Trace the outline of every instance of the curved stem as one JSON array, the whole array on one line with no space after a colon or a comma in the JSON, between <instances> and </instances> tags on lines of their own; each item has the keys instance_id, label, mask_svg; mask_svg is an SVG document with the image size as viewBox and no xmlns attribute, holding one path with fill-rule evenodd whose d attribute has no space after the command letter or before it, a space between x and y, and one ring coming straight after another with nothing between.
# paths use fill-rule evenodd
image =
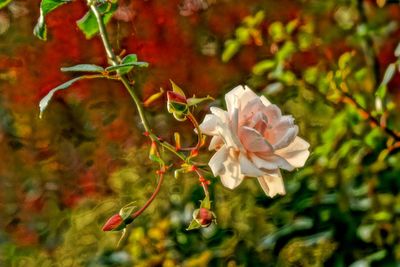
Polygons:
<instances>
[{"instance_id":1,"label":"curved stem","mask_svg":"<svg viewBox=\"0 0 400 267\"><path fill-rule=\"evenodd\" d=\"M187 117L191 122L195 128L197 132L198 138L197 143L195 149L198 150L201 148L202 142L202 135L201 130L197 121L193 115L193 114L189 112L189 115L188 113Z\"/></svg>"},{"instance_id":2,"label":"curved stem","mask_svg":"<svg viewBox=\"0 0 400 267\"><path fill-rule=\"evenodd\" d=\"M143 213L152 202L155 198L159 192L164 179L164 174L162 171L159 175L159 180L157 186L155 190L151 196L147 201L142 207L142 208L137 211L133 214L131 216L132 220L133 220Z\"/></svg>"}]
</instances>

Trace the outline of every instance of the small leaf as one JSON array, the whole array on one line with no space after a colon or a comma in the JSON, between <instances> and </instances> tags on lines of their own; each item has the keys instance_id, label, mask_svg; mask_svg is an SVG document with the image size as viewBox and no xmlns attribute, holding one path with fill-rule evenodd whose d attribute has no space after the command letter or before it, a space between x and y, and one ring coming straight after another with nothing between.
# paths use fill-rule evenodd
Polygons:
<instances>
[{"instance_id":1,"label":"small leaf","mask_svg":"<svg viewBox=\"0 0 400 267\"><path fill-rule=\"evenodd\" d=\"M76 22L80 30L84 33L86 38L89 39L91 38L98 33L99 29L96 18L92 11L90 10L80 19ZM99 6L99 10L101 13L104 24L107 24L110 20L117 8L117 4L113 3L106 3Z\"/></svg>"},{"instance_id":2,"label":"small leaf","mask_svg":"<svg viewBox=\"0 0 400 267\"><path fill-rule=\"evenodd\" d=\"M63 72L100 72L98 73L104 72L104 68L103 67L91 64L79 64L74 66L68 67L62 67L61 70Z\"/></svg>"},{"instance_id":3,"label":"small leaf","mask_svg":"<svg viewBox=\"0 0 400 267\"><path fill-rule=\"evenodd\" d=\"M174 92L184 97L186 97L184 91L176 84L171 80L170 81L170 82L172 86L173 92Z\"/></svg>"},{"instance_id":4,"label":"small leaf","mask_svg":"<svg viewBox=\"0 0 400 267\"><path fill-rule=\"evenodd\" d=\"M200 208L204 208L208 210L212 209L211 208L211 204L208 194L201 202Z\"/></svg>"},{"instance_id":5,"label":"small leaf","mask_svg":"<svg viewBox=\"0 0 400 267\"><path fill-rule=\"evenodd\" d=\"M164 93L164 92L163 88L160 88L160 92L156 93L152 95L143 102L143 104L146 108L147 107L152 103L161 97Z\"/></svg>"},{"instance_id":6,"label":"small leaf","mask_svg":"<svg viewBox=\"0 0 400 267\"><path fill-rule=\"evenodd\" d=\"M14 0L0 0L0 9L6 6L10 3L12 3L10 2Z\"/></svg>"},{"instance_id":7,"label":"small leaf","mask_svg":"<svg viewBox=\"0 0 400 267\"><path fill-rule=\"evenodd\" d=\"M382 80L381 85L387 85L393 77L396 71L396 64L394 63L390 63L385 72L384 76Z\"/></svg>"},{"instance_id":8,"label":"small leaf","mask_svg":"<svg viewBox=\"0 0 400 267\"><path fill-rule=\"evenodd\" d=\"M255 75L261 75L265 73L266 71L270 70L275 67L276 64L274 60L267 60L269 59L258 62L255 66L254 64L252 71Z\"/></svg>"},{"instance_id":9,"label":"small leaf","mask_svg":"<svg viewBox=\"0 0 400 267\"><path fill-rule=\"evenodd\" d=\"M156 162L162 165L164 165L164 162L161 158L154 154L150 155L149 154L149 159L152 161Z\"/></svg>"},{"instance_id":10,"label":"small leaf","mask_svg":"<svg viewBox=\"0 0 400 267\"><path fill-rule=\"evenodd\" d=\"M38 19L38 21L34 28L33 34L42 40L47 40L47 30L45 22L45 16L50 12L62 5L66 3L72 2L69 0L42 0L40 6L40 15Z\"/></svg>"},{"instance_id":11,"label":"small leaf","mask_svg":"<svg viewBox=\"0 0 400 267\"><path fill-rule=\"evenodd\" d=\"M40 104L39 102L40 113L39 117L42 118L44 110L45 110L53 96L57 91L61 90L66 89L71 86L71 85L77 81L85 78L85 76L81 76L68 81L64 83L49 91L47 95L41 99Z\"/></svg>"},{"instance_id":12,"label":"small leaf","mask_svg":"<svg viewBox=\"0 0 400 267\"><path fill-rule=\"evenodd\" d=\"M228 62L231 58L237 54L241 46L241 44L239 41L235 40L229 40L227 41L226 41L224 50L222 54L222 60L224 63Z\"/></svg>"},{"instance_id":13,"label":"small leaf","mask_svg":"<svg viewBox=\"0 0 400 267\"><path fill-rule=\"evenodd\" d=\"M181 148L181 141L179 132L174 132L175 148L176 150L180 150Z\"/></svg>"},{"instance_id":14,"label":"small leaf","mask_svg":"<svg viewBox=\"0 0 400 267\"><path fill-rule=\"evenodd\" d=\"M113 66L107 67L105 70L109 72L114 71L116 71L121 69L123 70L122 73L120 72L120 74L125 74L127 73L126 70L128 66L129 71L128 72L131 70L133 66L143 67L147 67L150 65L146 62L130 62L132 63L127 63Z\"/></svg>"},{"instance_id":15,"label":"small leaf","mask_svg":"<svg viewBox=\"0 0 400 267\"><path fill-rule=\"evenodd\" d=\"M196 221L198 220L193 219L190 224L186 230L192 230L196 229L201 228L201 226L199 222Z\"/></svg>"},{"instance_id":16,"label":"small leaf","mask_svg":"<svg viewBox=\"0 0 400 267\"><path fill-rule=\"evenodd\" d=\"M215 99L210 96L206 96L208 97L200 98L196 98L194 97L187 99L187 102L188 106L193 106L201 103L202 102L210 100L214 100Z\"/></svg>"},{"instance_id":17,"label":"small leaf","mask_svg":"<svg viewBox=\"0 0 400 267\"><path fill-rule=\"evenodd\" d=\"M127 205L120 209L119 214L123 219L124 221L130 217L134 210L135 210L136 206L134 206L135 202L134 202L127 204Z\"/></svg>"}]
</instances>

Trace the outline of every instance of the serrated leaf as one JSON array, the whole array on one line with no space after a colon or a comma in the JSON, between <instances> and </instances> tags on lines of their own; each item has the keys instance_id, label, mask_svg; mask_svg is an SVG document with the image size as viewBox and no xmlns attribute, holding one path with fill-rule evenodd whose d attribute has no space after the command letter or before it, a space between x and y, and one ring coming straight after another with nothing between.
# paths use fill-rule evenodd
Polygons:
<instances>
[{"instance_id":1,"label":"serrated leaf","mask_svg":"<svg viewBox=\"0 0 400 267\"><path fill-rule=\"evenodd\" d=\"M87 39L91 38L98 33L99 29L97 21L95 16L93 12L90 10L80 19L76 22L78 27L84 34ZM117 8L117 4L115 3L107 3L100 5L98 8L99 10L102 15L103 22L105 25L109 22Z\"/></svg>"},{"instance_id":2,"label":"serrated leaf","mask_svg":"<svg viewBox=\"0 0 400 267\"><path fill-rule=\"evenodd\" d=\"M38 21L34 28L33 34L42 40L47 40L47 28L45 22L45 16L52 11L62 5L71 2L70 0L42 0L40 6L40 15L38 19Z\"/></svg>"},{"instance_id":3,"label":"serrated leaf","mask_svg":"<svg viewBox=\"0 0 400 267\"><path fill-rule=\"evenodd\" d=\"M172 86L173 92L174 92L184 97L186 97L184 91L176 84L170 79L170 82Z\"/></svg>"},{"instance_id":4,"label":"serrated leaf","mask_svg":"<svg viewBox=\"0 0 400 267\"><path fill-rule=\"evenodd\" d=\"M201 228L201 226L199 222L198 222L194 219L193 219L190 224L186 230L192 230L196 229Z\"/></svg>"},{"instance_id":5,"label":"serrated leaf","mask_svg":"<svg viewBox=\"0 0 400 267\"><path fill-rule=\"evenodd\" d=\"M0 9L6 6L14 0L0 0Z\"/></svg>"},{"instance_id":6,"label":"serrated leaf","mask_svg":"<svg viewBox=\"0 0 400 267\"><path fill-rule=\"evenodd\" d=\"M62 67L61 70L63 72L100 72L98 73L104 72L104 68L103 67L91 64L78 64L78 65L67 67Z\"/></svg>"},{"instance_id":7,"label":"serrated leaf","mask_svg":"<svg viewBox=\"0 0 400 267\"><path fill-rule=\"evenodd\" d=\"M187 105L189 106L193 106L201 103L205 101L212 100L213 100L215 99L210 96L206 96L208 97L200 98L195 98L195 97L187 99Z\"/></svg>"}]
</instances>

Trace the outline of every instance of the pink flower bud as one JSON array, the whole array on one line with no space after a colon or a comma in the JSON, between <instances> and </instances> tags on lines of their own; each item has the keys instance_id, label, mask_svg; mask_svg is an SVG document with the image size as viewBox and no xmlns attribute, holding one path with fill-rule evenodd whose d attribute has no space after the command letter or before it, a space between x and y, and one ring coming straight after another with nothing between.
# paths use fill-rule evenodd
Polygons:
<instances>
[{"instance_id":1,"label":"pink flower bud","mask_svg":"<svg viewBox=\"0 0 400 267\"><path fill-rule=\"evenodd\" d=\"M183 104L187 104L187 101L185 97L178 93L173 91L167 91L167 98L168 102L171 102Z\"/></svg>"},{"instance_id":2,"label":"pink flower bud","mask_svg":"<svg viewBox=\"0 0 400 267\"><path fill-rule=\"evenodd\" d=\"M207 227L214 221L215 217L212 211L209 210L205 208L200 208L198 211L198 212L195 219L202 227Z\"/></svg>"},{"instance_id":3,"label":"pink flower bud","mask_svg":"<svg viewBox=\"0 0 400 267\"><path fill-rule=\"evenodd\" d=\"M118 214L116 214L111 217L107 221L102 228L102 231L116 231L121 230L126 227L126 225L123 218Z\"/></svg>"}]
</instances>

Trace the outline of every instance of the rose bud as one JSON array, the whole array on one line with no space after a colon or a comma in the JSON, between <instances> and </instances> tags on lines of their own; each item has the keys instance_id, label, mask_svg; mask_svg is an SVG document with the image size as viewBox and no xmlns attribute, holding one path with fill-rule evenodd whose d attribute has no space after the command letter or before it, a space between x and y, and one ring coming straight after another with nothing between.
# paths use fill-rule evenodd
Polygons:
<instances>
[{"instance_id":1,"label":"rose bud","mask_svg":"<svg viewBox=\"0 0 400 267\"><path fill-rule=\"evenodd\" d=\"M107 221L102 228L102 231L118 231L124 229L126 226L126 224L120 214L116 214L111 217Z\"/></svg>"},{"instance_id":2,"label":"rose bud","mask_svg":"<svg viewBox=\"0 0 400 267\"><path fill-rule=\"evenodd\" d=\"M186 98L180 94L176 92L172 91L167 91L167 108L169 113L172 113L177 120L181 121L185 120L189 110Z\"/></svg>"},{"instance_id":3,"label":"rose bud","mask_svg":"<svg viewBox=\"0 0 400 267\"><path fill-rule=\"evenodd\" d=\"M195 209L193 216L196 221L202 226L200 227L206 227L210 226L213 221L215 220L215 216L213 212L208 209L204 208L200 208L196 210Z\"/></svg>"}]
</instances>

